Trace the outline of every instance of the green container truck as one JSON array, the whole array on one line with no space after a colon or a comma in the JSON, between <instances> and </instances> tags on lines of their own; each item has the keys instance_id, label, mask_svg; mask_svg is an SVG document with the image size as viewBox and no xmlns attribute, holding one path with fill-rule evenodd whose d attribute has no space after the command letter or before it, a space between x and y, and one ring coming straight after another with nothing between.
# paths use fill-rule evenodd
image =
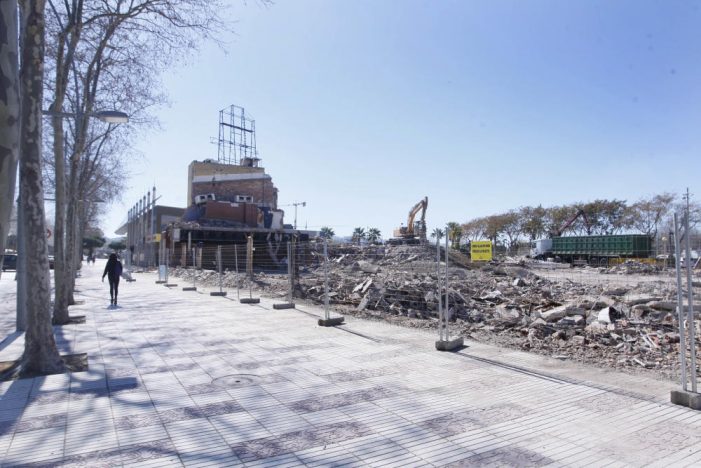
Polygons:
<instances>
[{"instance_id":1,"label":"green container truck","mask_svg":"<svg viewBox=\"0 0 701 468\"><path fill-rule=\"evenodd\" d=\"M590 264L607 264L609 258L649 258L653 253L653 242L649 235L612 235L556 237L552 239L552 247L551 254L565 261L572 263L577 260L584 260Z\"/></svg>"},{"instance_id":2,"label":"green container truck","mask_svg":"<svg viewBox=\"0 0 701 468\"><path fill-rule=\"evenodd\" d=\"M532 251L532 257L537 258L555 258L568 263L586 263L594 265L607 265L610 258L647 258L653 256L653 241L650 236L637 234L630 235L610 235L554 237L550 239L545 239L535 242Z\"/></svg>"}]
</instances>

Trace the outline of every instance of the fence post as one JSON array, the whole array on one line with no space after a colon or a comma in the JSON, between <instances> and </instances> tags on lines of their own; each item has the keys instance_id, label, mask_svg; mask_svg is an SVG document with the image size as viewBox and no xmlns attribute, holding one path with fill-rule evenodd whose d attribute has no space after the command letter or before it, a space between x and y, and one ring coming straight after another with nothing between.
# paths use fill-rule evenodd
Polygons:
<instances>
[{"instance_id":1,"label":"fence post","mask_svg":"<svg viewBox=\"0 0 701 468\"><path fill-rule=\"evenodd\" d=\"M324 256L324 318L318 321L318 326L326 326L324 327L339 325L343 323L344 317L330 318L329 303L329 288L328 284L329 274L328 245L328 239L324 238L323 252Z\"/></svg>"},{"instance_id":2,"label":"fence post","mask_svg":"<svg viewBox=\"0 0 701 468\"><path fill-rule=\"evenodd\" d=\"M437 311L438 321L439 341L444 341L443 336L443 330L442 325L443 317L442 306L443 302L442 295L441 279L440 258L440 236L436 235L436 246L437 288Z\"/></svg>"},{"instance_id":3,"label":"fence post","mask_svg":"<svg viewBox=\"0 0 701 468\"><path fill-rule=\"evenodd\" d=\"M166 267L165 272L166 270L166 283L163 285L169 288L179 286L175 283L170 283L169 280L169 273L170 263L175 261L175 250L174 245L172 249L173 250L168 250L167 260Z\"/></svg>"},{"instance_id":4,"label":"fence post","mask_svg":"<svg viewBox=\"0 0 701 468\"><path fill-rule=\"evenodd\" d=\"M182 287L183 291L195 291L197 290L196 283L196 276L197 272L196 263L196 253L195 248L191 247L192 265L192 286L188 287Z\"/></svg>"},{"instance_id":5,"label":"fence post","mask_svg":"<svg viewBox=\"0 0 701 468\"><path fill-rule=\"evenodd\" d=\"M697 393L696 383L695 342L694 327L692 286L689 267L690 266L689 243L688 216L685 222L687 271L688 305L687 318L689 344L691 356L690 376L693 390L688 391L687 380L686 348L684 316L683 310L684 306L683 301L681 266L681 248L679 238L680 228L678 224L678 216L674 212L674 235L675 263L677 287L677 308L679 325L681 377L681 390L671 390L671 403L689 407L701 411L701 394Z\"/></svg>"},{"instance_id":6,"label":"fence post","mask_svg":"<svg viewBox=\"0 0 701 468\"><path fill-rule=\"evenodd\" d=\"M167 283L166 275L165 256L165 252L164 243L162 240L159 245L158 278L155 284L163 284ZM137 259L138 262L138 256Z\"/></svg>"},{"instance_id":7,"label":"fence post","mask_svg":"<svg viewBox=\"0 0 701 468\"><path fill-rule=\"evenodd\" d=\"M289 240L287 243L287 254L288 286L287 303L272 304L274 309L285 309L294 308L295 306L292 300L293 276L293 267L294 261L292 253L292 246Z\"/></svg>"},{"instance_id":8,"label":"fence post","mask_svg":"<svg viewBox=\"0 0 701 468\"><path fill-rule=\"evenodd\" d=\"M219 296L224 297L228 294L223 290L222 280L223 282L222 273L222 264L221 245L218 245L217 248L216 259L217 263L217 267L219 279L219 291L214 291L210 292L210 296Z\"/></svg>"},{"instance_id":9,"label":"fence post","mask_svg":"<svg viewBox=\"0 0 701 468\"><path fill-rule=\"evenodd\" d=\"M440 351L452 351L463 347L463 339L461 336L450 341L449 328L449 246L449 229L446 225L445 232L445 299L445 303L443 308L442 319L439 319L439 328L444 330L439 341L435 342L436 349ZM438 276L440 277L440 268L438 268L439 272ZM440 290L439 292L439 301L440 299Z\"/></svg>"},{"instance_id":10,"label":"fence post","mask_svg":"<svg viewBox=\"0 0 701 468\"><path fill-rule=\"evenodd\" d=\"M253 257L254 253L253 240L253 236L249 234L247 245L247 266L249 277L249 297L239 299L240 303L247 304L255 304L260 303L260 298L253 298L252 293L252 284L254 276L253 271Z\"/></svg>"},{"instance_id":11,"label":"fence post","mask_svg":"<svg viewBox=\"0 0 701 468\"><path fill-rule=\"evenodd\" d=\"M170 253L169 249L166 248L166 252L165 271L165 276L164 278L167 285L169 278L169 269L170 257Z\"/></svg>"},{"instance_id":12,"label":"fence post","mask_svg":"<svg viewBox=\"0 0 701 468\"><path fill-rule=\"evenodd\" d=\"M240 281L238 263L238 258L237 254L238 248L238 244L234 244L235 267L236 277L237 295L237 299L240 300Z\"/></svg>"},{"instance_id":13,"label":"fence post","mask_svg":"<svg viewBox=\"0 0 701 468\"><path fill-rule=\"evenodd\" d=\"M249 234L247 241L247 274L250 280L254 279L253 278L253 237Z\"/></svg>"},{"instance_id":14,"label":"fence post","mask_svg":"<svg viewBox=\"0 0 701 468\"><path fill-rule=\"evenodd\" d=\"M443 312L443 317L444 337L445 341L450 341L449 326L449 318L450 320L449 311L450 311L449 306L449 229L446 225L445 234L445 302L445 306Z\"/></svg>"},{"instance_id":15,"label":"fence post","mask_svg":"<svg viewBox=\"0 0 701 468\"><path fill-rule=\"evenodd\" d=\"M692 267L690 247L690 243L691 233L689 223L689 213L687 208L685 219L685 262L687 277L687 296L688 308L687 312L688 334L690 346L690 369L691 391L697 394L696 354L695 329L695 324L693 310L693 294ZM699 402L701 403L701 398Z\"/></svg>"},{"instance_id":16,"label":"fence post","mask_svg":"<svg viewBox=\"0 0 701 468\"><path fill-rule=\"evenodd\" d=\"M677 286L677 308L679 325L680 347L681 380L682 388L685 392L687 389L686 360L686 348L685 329L683 309L683 298L680 260L680 250L679 235L678 218L676 213L674 213L674 231L675 263Z\"/></svg>"}]
</instances>

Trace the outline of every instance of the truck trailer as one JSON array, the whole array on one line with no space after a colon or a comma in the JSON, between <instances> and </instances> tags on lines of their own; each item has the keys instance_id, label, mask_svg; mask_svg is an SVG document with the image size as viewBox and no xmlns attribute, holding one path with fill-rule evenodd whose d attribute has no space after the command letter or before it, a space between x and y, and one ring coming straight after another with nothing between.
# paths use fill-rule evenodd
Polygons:
<instances>
[{"instance_id":1,"label":"truck trailer","mask_svg":"<svg viewBox=\"0 0 701 468\"><path fill-rule=\"evenodd\" d=\"M653 253L653 241L650 236L638 234L620 235L568 236L561 236L533 241L530 257L538 259L551 259L574 264L607 265L612 258L650 258Z\"/></svg>"}]
</instances>

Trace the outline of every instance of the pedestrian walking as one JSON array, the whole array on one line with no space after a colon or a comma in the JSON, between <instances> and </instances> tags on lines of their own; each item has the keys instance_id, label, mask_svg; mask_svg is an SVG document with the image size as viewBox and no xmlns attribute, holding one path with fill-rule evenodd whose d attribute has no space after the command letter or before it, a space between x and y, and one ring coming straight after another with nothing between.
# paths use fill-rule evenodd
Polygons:
<instances>
[{"instance_id":1,"label":"pedestrian walking","mask_svg":"<svg viewBox=\"0 0 701 468\"><path fill-rule=\"evenodd\" d=\"M110 254L110 255L103 274L102 278L103 283L105 276L107 276L110 288L111 305L117 305L117 301L119 281L122 273L122 264L118 259L116 254Z\"/></svg>"}]
</instances>

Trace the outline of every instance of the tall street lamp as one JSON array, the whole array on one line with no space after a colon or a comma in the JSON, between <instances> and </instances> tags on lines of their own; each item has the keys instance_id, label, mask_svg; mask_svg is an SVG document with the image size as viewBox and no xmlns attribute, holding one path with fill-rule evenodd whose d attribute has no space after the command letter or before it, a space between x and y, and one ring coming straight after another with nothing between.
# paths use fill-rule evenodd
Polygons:
<instances>
[{"instance_id":1,"label":"tall street lamp","mask_svg":"<svg viewBox=\"0 0 701 468\"><path fill-rule=\"evenodd\" d=\"M128 123L129 117L127 113L113 110L106 110L88 113L68 113L64 112L43 110L42 114L46 116L57 116L71 118L78 118L85 116L94 117L104 122L112 124Z\"/></svg>"}]
</instances>

